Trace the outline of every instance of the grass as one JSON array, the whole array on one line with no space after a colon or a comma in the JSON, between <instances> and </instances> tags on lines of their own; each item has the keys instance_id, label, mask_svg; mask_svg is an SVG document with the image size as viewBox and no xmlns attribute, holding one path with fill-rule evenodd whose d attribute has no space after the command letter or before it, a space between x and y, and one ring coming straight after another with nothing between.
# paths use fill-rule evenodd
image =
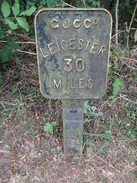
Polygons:
<instances>
[{"instance_id":1,"label":"grass","mask_svg":"<svg viewBox=\"0 0 137 183\"><path fill-rule=\"evenodd\" d=\"M108 146L111 141L112 137L112 132L114 119L111 119L110 117L109 124L109 129L108 129L103 125L99 125L99 128L100 126L103 130L102 129L103 133L97 134L96 134L89 132L91 133L86 133L85 131L84 136L84 144L83 149L84 149L86 145L87 147L86 149L87 153L87 154L91 161L97 154L98 154L102 152L104 149L105 148ZM98 150L96 150L96 146L95 146L93 142L92 144L92 139L95 137L96 138L100 138L100 140L101 140L103 144L101 146ZM91 156L90 152L93 151L93 147L96 151L96 152L93 156L93 153Z\"/></svg>"},{"instance_id":2,"label":"grass","mask_svg":"<svg viewBox=\"0 0 137 183\"><path fill-rule=\"evenodd\" d=\"M127 65L122 65L118 53L115 53L110 60L111 66L117 70L109 74L108 86L106 95L100 99L86 102L84 122L84 130L83 151L81 157L68 157L63 154L63 144L62 105L60 101L56 100L48 100L43 98L39 90L37 67L36 61L36 57L32 58L26 56L25 60L19 63L21 67L18 71L14 66L2 76L0 103L0 173L0 182L44 182L48 183L55 182L73 182L78 183L89 182L97 183L114 182L118 183L125 182L135 183L137 179L136 175L137 167L136 159L137 161L137 130L136 126L137 120L136 89L136 84L134 80L136 72L131 70ZM113 87L112 85L117 75L123 77L125 82L123 86L120 86L120 91L115 97L116 101L112 102L113 99L108 97L113 96ZM47 125L51 127L52 122L56 122L56 126L52 129L52 133L45 132L44 129ZM16 78L21 78L18 80L15 79L15 72L16 74ZM116 65L116 57L118 57L118 61Z\"/></svg>"}]
</instances>

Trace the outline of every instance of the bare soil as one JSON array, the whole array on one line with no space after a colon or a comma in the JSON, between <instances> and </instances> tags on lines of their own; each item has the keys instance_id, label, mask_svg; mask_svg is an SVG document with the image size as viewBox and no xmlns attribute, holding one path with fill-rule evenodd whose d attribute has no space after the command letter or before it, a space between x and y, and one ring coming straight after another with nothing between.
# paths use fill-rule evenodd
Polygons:
<instances>
[{"instance_id":1,"label":"bare soil","mask_svg":"<svg viewBox=\"0 0 137 183\"><path fill-rule=\"evenodd\" d=\"M110 139L104 139L96 135L88 138L84 135L83 146L83 151L81 156L68 157L63 152L62 105L61 101L44 99L40 93L39 86L36 58L35 56L19 55L21 61L15 64L16 60L12 57L14 65L6 72L2 72L2 82L0 86L0 182L3 183L60 183L129 183L137 183L137 131L135 130L137 122L137 82L133 81L137 71L133 68L137 62L133 60L121 59L120 58L117 52L116 55L115 60L110 60L110 62L114 67L118 68L115 74L109 75L107 92L105 96L100 99L88 101L94 106L96 106L98 112L103 112L103 116L99 117L88 117L85 115L84 124L84 134L106 134L109 130L110 120L113 120L112 134ZM116 98L116 102L114 102L108 97L112 95L112 83L115 77L122 76L125 81L125 85L121 87L120 94ZM57 121L57 125L54 129L53 133L48 133L44 132L45 123L55 121ZM105 140L107 145L103 148ZM111 49L112 53L114 53L115 49ZM121 63L123 64L122 69L121 68Z\"/></svg>"}]
</instances>

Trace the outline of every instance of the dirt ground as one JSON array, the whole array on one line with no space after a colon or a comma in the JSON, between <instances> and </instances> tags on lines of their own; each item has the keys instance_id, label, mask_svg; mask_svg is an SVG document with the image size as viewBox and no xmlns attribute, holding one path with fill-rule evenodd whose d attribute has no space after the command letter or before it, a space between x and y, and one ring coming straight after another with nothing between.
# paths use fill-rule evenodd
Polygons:
<instances>
[{"instance_id":1,"label":"dirt ground","mask_svg":"<svg viewBox=\"0 0 137 183\"><path fill-rule=\"evenodd\" d=\"M117 67L117 71L113 74L109 74L107 91L106 95L100 99L89 101L89 105L97 107L97 112L102 112L104 116L89 116L85 114L83 124L84 128L83 137L83 151L80 157L76 156L72 157L65 156L63 152L62 105L61 101L44 99L40 92L39 87L36 56L27 56L18 52L20 61L13 57L14 65L6 72L2 72L2 82L0 86L0 182L3 183L60 183L137 183L137 128L137 82L133 81L137 71L132 68L137 61L123 59L123 64L121 69L121 61L117 60L109 60L114 67ZM112 82L115 76L120 76L124 78L125 82L124 86L121 87L120 94L113 99L109 97L112 95ZM52 133L44 132L44 127L46 123L50 123L56 121L57 124ZM112 49L113 54L115 50Z\"/></svg>"}]
</instances>

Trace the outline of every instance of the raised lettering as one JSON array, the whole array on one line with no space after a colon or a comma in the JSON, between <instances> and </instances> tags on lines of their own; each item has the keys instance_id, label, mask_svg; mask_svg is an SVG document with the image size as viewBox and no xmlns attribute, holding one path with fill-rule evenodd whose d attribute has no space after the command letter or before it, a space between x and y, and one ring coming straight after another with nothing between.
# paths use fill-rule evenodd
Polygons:
<instances>
[{"instance_id":1,"label":"raised lettering","mask_svg":"<svg viewBox=\"0 0 137 183\"><path fill-rule=\"evenodd\" d=\"M99 44L97 43L93 43L93 44L90 50L90 53L95 54L97 53L97 48L94 46L99 46Z\"/></svg>"},{"instance_id":2,"label":"raised lettering","mask_svg":"<svg viewBox=\"0 0 137 183\"><path fill-rule=\"evenodd\" d=\"M63 28L66 29L70 28L70 26L72 26L77 29L79 29L81 27L82 23L83 23L83 27L86 29L88 29L92 27L92 25L96 25L95 26L98 24L98 20L96 19L91 20L87 18L87 19L84 20L84 22L80 23L82 22L78 19L75 19L72 23L70 19L63 20L65 21L61 24L61 23L62 22L58 22L60 21L58 20L54 18L55 19L52 19L50 23L51 27L51 28L55 29L59 29L60 27L60 25L62 25Z\"/></svg>"},{"instance_id":3,"label":"raised lettering","mask_svg":"<svg viewBox=\"0 0 137 183\"><path fill-rule=\"evenodd\" d=\"M72 64L71 66L72 59L64 59L65 62L67 62L64 68L64 69L66 72L70 72L72 69Z\"/></svg>"},{"instance_id":4,"label":"raised lettering","mask_svg":"<svg viewBox=\"0 0 137 183\"><path fill-rule=\"evenodd\" d=\"M92 88L92 83L93 83L92 79L88 79L88 88L92 89L90 88Z\"/></svg>"},{"instance_id":5,"label":"raised lettering","mask_svg":"<svg viewBox=\"0 0 137 183\"><path fill-rule=\"evenodd\" d=\"M77 40L74 39L69 39L69 46L70 50L75 50L76 49L76 45L75 41Z\"/></svg>"},{"instance_id":6,"label":"raised lettering","mask_svg":"<svg viewBox=\"0 0 137 183\"><path fill-rule=\"evenodd\" d=\"M50 55L44 55L44 54L41 48L40 47L40 51L43 57L45 58L49 56Z\"/></svg>"},{"instance_id":7,"label":"raised lettering","mask_svg":"<svg viewBox=\"0 0 137 183\"><path fill-rule=\"evenodd\" d=\"M94 25L97 25L98 24L98 20L96 19L94 19L93 22Z\"/></svg>"},{"instance_id":8,"label":"raised lettering","mask_svg":"<svg viewBox=\"0 0 137 183\"><path fill-rule=\"evenodd\" d=\"M62 81L60 79L57 83L56 79L52 80L54 81L54 89L59 89L60 88L61 90L62 85Z\"/></svg>"},{"instance_id":9,"label":"raised lettering","mask_svg":"<svg viewBox=\"0 0 137 183\"><path fill-rule=\"evenodd\" d=\"M62 26L64 29L68 29L70 26L70 21L71 20L67 19L67 24L62 24Z\"/></svg>"},{"instance_id":10,"label":"raised lettering","mask_svg":"<svg viewBox=\"0 0 137 183\"><path fill-rule=\"evenodd\" d=\"M89 44L90 43L92 42L89 41L85 41L87 42L86 46L85 51L87 51Z\"/></svg>"},{"instance_id":11,"label":"raised lettering","mask_svg":"<svg viewBox=\"0 0 137 183\"><path fill-rule=\"evenodd\" d=\"M85 19L84 22L84 26L87 30L88 29L91 27L91 23L90 19Z\"/></svg>"},{"instance_id":12,"label":"raised lettering","mask_svg":"<svg viewBox=\"0 0 137 183\"><path fill-rule=\"evenodd\" d=\"M73 84L73 79L72 77L71 82L70 88L72 89L77 88L77 87L73 85L74 83Z\"/></svg>"},{"instance_id":13,"label":"raised lettering","mask_svg":"<svg viewBox=\"0 0 137 183\"><path fill-rule=\"evenodd\" d=\"M58 43L56 39L56 45L59 52L61 51Z\"/></svg>"},{"instance_id":14,"label":"raised lettering","mask_svg":"<svg viewBox=\"0 0 137 183\"><path fill-rule=\"evenodd\" d=\"M59 27L58 20L56 19L52 19L51 22L51 27L54 29L58 29Z\"/></svg>"},{"instance_id":15,"label":"raised lettering","mask_svg":"<svg viewBox=\"0 0 137 183\"><path fill-rule=\"evenodd\" d=\"M100 50L99 50L98 54L99 56L101 52L102 57L105 51L106 51L106 47L105 46L101 46Z\"/></svg>"},{"instance_id":16,"label":"raised lettering","mask_svg":"<svg viewBox=\"0 0 137 183\"><path fill-rule=\"evenodd\" d=\"M73 22L74 29L75 28L79 28L81 26L80 21L79 19L75 19Z\"/></svg>"},{"instance_id":17,"label":"raised lettering","mask_svg":"<svg viewBox=\"0 0 137 183\"><path fill-rule=\"evenodd\" d=\"M63 51L64 49L64 51L68 49L68 47L66 46L65 48L64 45L67 45L67 44L68 43L64 40L61 41L61 47Z\"/></svg>"},{"instance_id":18,"label":"raised lettering","mask_svg":"<svg viewBox=\"0 0 137 183\"><path fill-rule=\"evenodd\" d=\"M78 42L78 44L81 46L77 48L80 50L84 49L83 48L83 43L84 43L83 39L79 39Z\"/></svg>"},{"instance_id":19,"label":"raised lettering","mask_svg":"<svg viewBox=\"0 0 137 183\"><path fill-rule=\"evenodd\" d=\"M84 88L84 78L79 78L79 86L80 90L82 88Z\"/></svg>"},{"instance_id":20,"label":"raised lettering","mask_svg":"<svg viewBox=\"0 0 137 183\"><path fill-rule=\"evenodd\" d=\"M49 45L48 43L48 48L50 52L52 55L56 53L57 53L54 49L56 48L52 46L54 46L53 42L52 44L51 42Z\"/></svg>"},{"instance_id":21,"label":"raised lettering","mask_svg":"<svg viewBox=\"0 0 137 183\"><path fill-rule=\"evenodd\" d=\"M76 59L76 69L78 72L82 72L84 69L84 61L82 59L78 59L77 61Z\"/></svg>"}]
</instances>

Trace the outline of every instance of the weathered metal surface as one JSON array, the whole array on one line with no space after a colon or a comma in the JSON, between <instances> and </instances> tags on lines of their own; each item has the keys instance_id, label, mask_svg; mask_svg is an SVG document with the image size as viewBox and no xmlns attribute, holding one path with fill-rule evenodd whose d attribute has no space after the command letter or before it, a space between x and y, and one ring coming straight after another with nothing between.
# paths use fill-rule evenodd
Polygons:
<instances>
[{"instance_id":1,"label":"weathered metal surface","mask_svg":"<svg viewBox=\"0 0 137 183\"><path fill-rule=\"evenodd\" d=\"M83 142L83 116L84 114L83 109L84 101L82 100L63 100L63 136L64 147L64 151L66 155L81 155Z\"/></svg>"},{"instance_id":2,"label":"weathered metal surface","mask_svg":"<svg viewBox=\"0 0 137 183\"><path fill-rule=\"evenodd\" d=\"M37 47L37 51L39 74L40 86L42 94L47 98L64 99L78 99L99 98L106 92L107 77L108 65L109 47L112 21L110 13L104 9L68 9L46 9L40 10L37 14L35 18L36 41Z\"/></svg>"}]
</instances>

